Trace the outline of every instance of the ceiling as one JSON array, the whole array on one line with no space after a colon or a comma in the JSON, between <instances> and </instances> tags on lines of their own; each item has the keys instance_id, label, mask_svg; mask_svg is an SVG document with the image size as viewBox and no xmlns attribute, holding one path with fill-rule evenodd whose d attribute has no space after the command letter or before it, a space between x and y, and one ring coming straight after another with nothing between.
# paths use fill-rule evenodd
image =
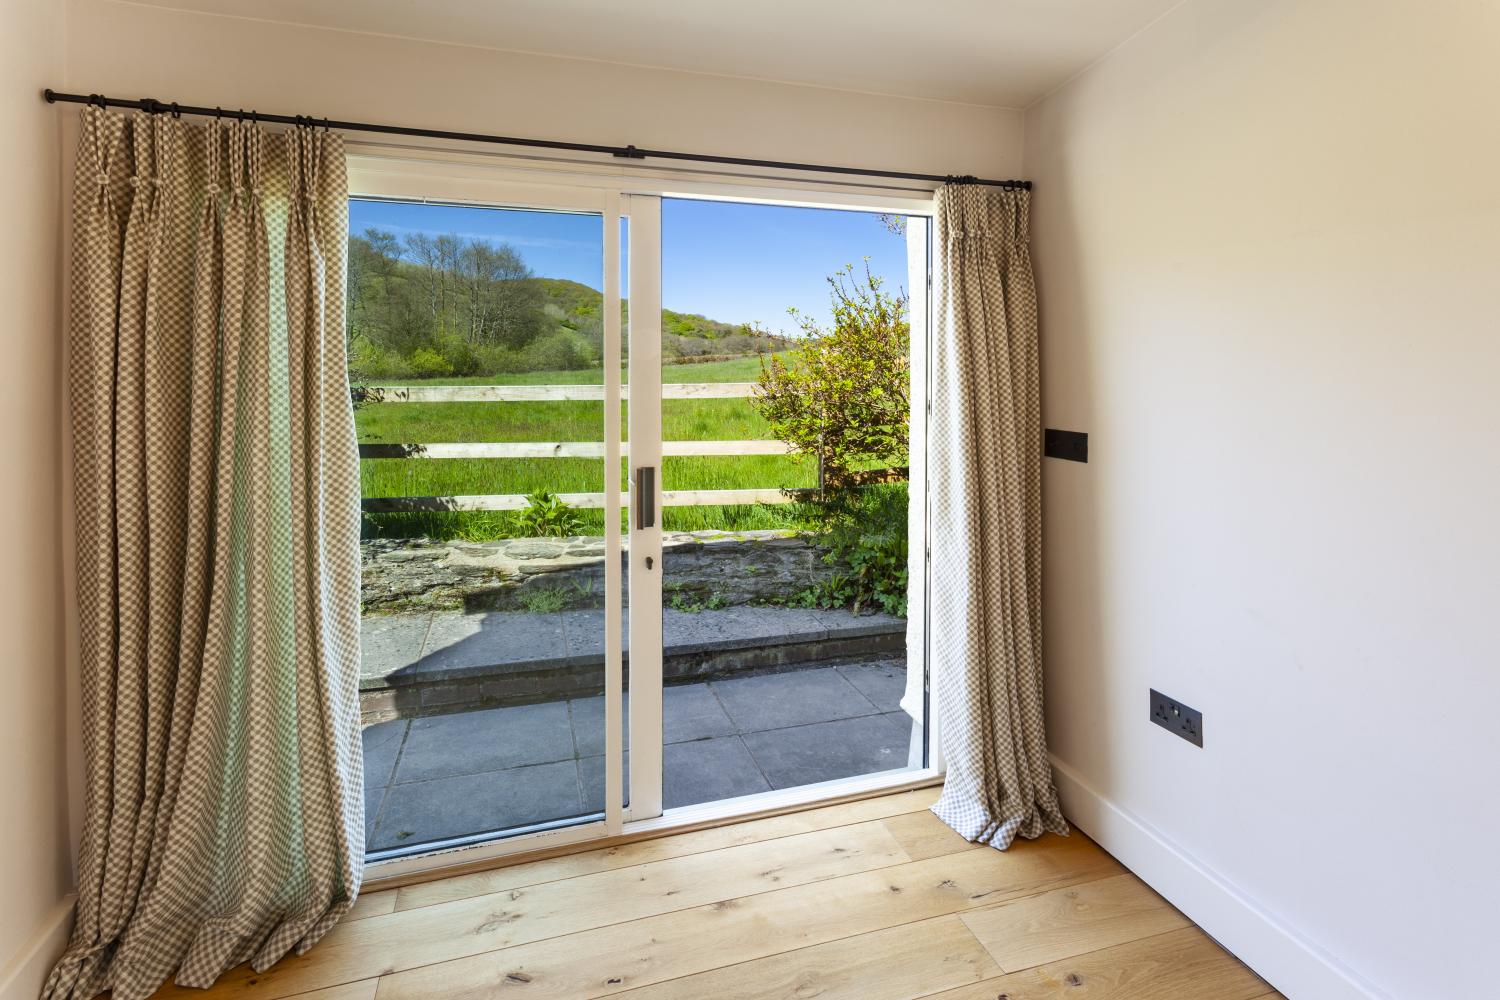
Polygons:
<instances>
[{"instance_id":1,"label":"ceiling","mask_svg":"<svg viewBox=\"0 0 1500 1000\"><path fill-rule=\"evenodd\" d=\"M894 95L1016 108L1026 107L1179 2L1170 0L781 0L459 0L156 0L151 5L435 41Z\"/></svg>"}]
</instances>

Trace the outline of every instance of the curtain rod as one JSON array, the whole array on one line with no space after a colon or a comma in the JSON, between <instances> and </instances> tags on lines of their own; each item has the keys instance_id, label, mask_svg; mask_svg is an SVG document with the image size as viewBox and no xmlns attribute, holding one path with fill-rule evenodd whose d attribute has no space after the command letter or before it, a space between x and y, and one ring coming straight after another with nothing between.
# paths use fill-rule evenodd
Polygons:
<instances>
[{"instance_id":1,"label":"curtain rod","mask_svg":"<svg viewBox=\"0 0 1500 1000\"><path fill-rule=\"evenodd\" d=\"M1012 189L1030 190L1032 186L1029 180L997 180L978 178L971 175L941 175L824 165L638 148L634 145L618 146L511 137L486 134L334 120L309 116L282 115L163 102L152 98L127 99L56 92L49 88L42 92L47 103L59 102L136 109L152 114L195 115L293 125L319 125L331 129L517 146L605 154L620 158L638 160L651 158L765 168L943 183L976 184Z\"/></svg>"}]
</instances>

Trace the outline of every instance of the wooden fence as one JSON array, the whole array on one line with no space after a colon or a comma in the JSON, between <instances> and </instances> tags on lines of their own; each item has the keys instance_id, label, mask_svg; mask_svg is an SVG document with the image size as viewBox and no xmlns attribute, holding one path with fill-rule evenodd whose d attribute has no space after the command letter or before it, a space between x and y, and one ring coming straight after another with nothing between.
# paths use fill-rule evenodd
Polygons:
<instances>
[{"instance_id":1,"label":"wooden fence","mask_svg":"<svg viewBox=\"0 0 1500 1000\"><path fill-rule=\"evenodd\" d=\"M579 401L604 401L603 385L445 385L441 386L366 386L361 397L363 403ZM604 458L605 445L601 442L426 443L361 444L358 451L361 459L407 459L418 460L538 458ZM525 494L485 494L477 495L365 497L361 506L370 514L422 511L497 511L525 509L528 505ZM663 506L775 504L791 502L779 488L762 489L696 490L664 490ZM718 456L787 454L791 448L781 441L663 441L662 456ZM663 383L662 399L749 398L755 383L720 383ZM569 506L587 509L603 508L605 493L558 493ZM628 386L621 386L621 399L628 399ZM621 442L621 455L627 454L628 444Z\"/></svg>"}]
</instances>

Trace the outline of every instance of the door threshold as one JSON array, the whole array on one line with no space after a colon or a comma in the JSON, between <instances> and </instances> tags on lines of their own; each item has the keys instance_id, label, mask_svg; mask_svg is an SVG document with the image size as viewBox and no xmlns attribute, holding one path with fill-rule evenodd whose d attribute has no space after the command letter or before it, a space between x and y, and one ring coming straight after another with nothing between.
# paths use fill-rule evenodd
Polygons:
<instances>
[{"instance_id":1,"label":"door threshold","mask_svg":"<svg viewBox=\"0 0 1500 1000\"><path fill-rule=\"evenodd\" d=\"M597 836L604 824L595 822L529 834L498 841L367 863L362 891L367 893L623 845L653 839L883 796L941 784L943 775L929 768L857 777L667 810L659 817L626 823L622 832L614 836Z\"/></svg>"}]
</instances>

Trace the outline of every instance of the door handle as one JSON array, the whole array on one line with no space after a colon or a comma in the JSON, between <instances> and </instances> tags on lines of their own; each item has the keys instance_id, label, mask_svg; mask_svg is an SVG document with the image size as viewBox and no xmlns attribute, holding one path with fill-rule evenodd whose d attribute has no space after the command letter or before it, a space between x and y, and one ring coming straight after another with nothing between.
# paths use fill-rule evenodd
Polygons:
<instances>
[{"instance_id":1,"label":"door handle","mask_svg":"<svg viewBox=\"0 0 1500 1000\"><path fill-rule=\"evenodd\" d=\"M638 467L635 486L636 496L637 516L636 523L639 528L655 528L656 512L655 489L655 467Z\"/></svg>"}]
</instances>

